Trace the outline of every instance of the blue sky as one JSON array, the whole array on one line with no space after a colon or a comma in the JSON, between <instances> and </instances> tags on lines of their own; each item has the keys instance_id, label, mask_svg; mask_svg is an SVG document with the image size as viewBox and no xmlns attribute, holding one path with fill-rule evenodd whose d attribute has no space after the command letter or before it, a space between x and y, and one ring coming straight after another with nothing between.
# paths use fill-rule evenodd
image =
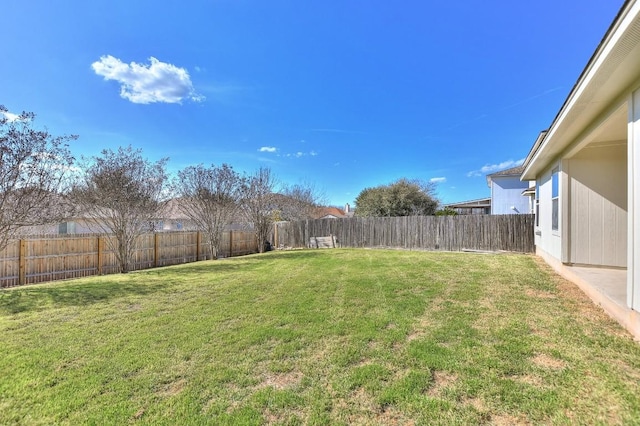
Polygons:
<instances>
[{"instance_id":1,"label":"blue sky","mask_svg":"<svg viewBox=\"0 0 640 426\"><path fill-rule=\"evenodd\" d=\"M165 1L128 0L56 1L32 0L3 3L0 15L0 100L11 112L32 111L38 115L36 126L45 126L54 134L79 134L71 149L76 157L96 155L103 149L131 145L153 160L168 156L172 172L192 164L229 164L239 171L251 172L262 166L270 167L279 180L288 184L309 183L323 191L329 204L352 203L362 189L391 182L402 177L437 181L438 197L446 203L490 196L484 176L522 161L540 131L548 127L621 6L623 0L542 0L527 2L509 0L425 1L332 0L314 1L253 0Z\"/></svg>"}]
</instances>

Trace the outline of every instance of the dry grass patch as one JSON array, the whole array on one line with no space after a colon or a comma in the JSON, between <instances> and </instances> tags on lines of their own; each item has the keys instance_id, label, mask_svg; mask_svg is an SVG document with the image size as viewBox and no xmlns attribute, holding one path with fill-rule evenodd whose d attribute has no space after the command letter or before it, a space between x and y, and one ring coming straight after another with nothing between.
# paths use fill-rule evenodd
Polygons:
<instances>
[{"instance_id":1,"label":"dry grass patch","mask_svg":"<svg viewBox=\"0 0 640 426\"><path fill-rule=\"evenodd\" d=\"M517 417L509 414L493 414L489 416L488 424L495 426L525 426L533 424L533 423L521 417Z\"/></svg>"},{"instance_id":2,"label":"dry grass patch","mask_svg":"<svg viewBox=\"0 0 640 426\"><path fill-rule=\"evenodd\" d=\"M426 334L425 330L423 329L414 329L407 337L407 341L410 341L409 342L423 338ZM426 326L428 322L425 320L420 322L419 327ZM398 347L400 347L404 344L400 343L399 342Z\"/></svg>"},{"instance_id":3,"label":"dry grass patch","mask_svg":"<svg viewBox=\"0 0 640 426\"><path fill-rule=\"evenodd\" d=\"M297 410L279 411L268 408L263 411L263 415L264 423L268 425L277 425L300 424L306 424L306 415L301 411Z\"/></svg>"},{"instance_id":4,"label":"dry grass patch","mask_svg":"<svg viewBox=\"0 0 640 426\"><path fill-rule=\"evenodd\" d=\"M416 424L415 420L409 417L401 411L392 407L383 407L375 417L375 424L381 425L398 426L413 426Z\"/></svg>"},{"instance_id":5,"label":"dry grass patch","mask_svg":"<svg viewBox=\"0 0 640 426\"><path fill-rule=\"evenodd\" d=\"M546 299L554 299L558 296L550 292L536 289L530 289L530 288L525 290L525 293L528 297Z\"/></svg>"},{"instance_id":6,"label":"dry grass patch","mask_svg":"<svg viewBox=\"0 0 640 426\"><path fill-rule=\"evenodd\" d=\"M556 370L560 370L566 368L566 363L563 361L543 353L538 353L532 358L532 362L536 365L543 368Z\"/></svg>"},{"instance_id":7,"label":"dry grass patch","mask_svg":"<svg viewBox=\"0 0 640 426\"><path fill-rule=\"evenodd\" d=\"M183 391L187 383L187 382L183 377L177 380L166 384L155 394L164 398L174 397Z\"/></svg>"},{"instance_id":8,"label":"dry grass patch","mask_svg":"<svg viewBox=\"0 0 640 426\"><path fill-rule=\"evenodd\" d=\"M540 376L532 374L526 374L528 375L517 376L513 378L521 383L522 383L539 388L541 388L545 386L543 379Z\"/></svg>"},{"instance_id":9,"label":"dry grass patch","mask_svg":"<svg viewBox=\"0 0 640 426\"><path fill-rule=\"evenodd\" d=\"M444 390L449 387L453 385L459 379L456 375L448 372L442 371L432 371L433 382L426 394L431 397L437 397L441 396Z\"/></svg>"},{"instance_id":10,"label":"dry grass patch","mask_svg":"<svg viewBox=\"0 0 640 426\"><path fill-rule=\"evenodd\" d=\"M300 385L302 379L304 375L298 371L292 371L294 372L282 373L274 373L263 375L260 383L255 387L258 389L269 387L273 387L274 389L281 390L295 387Z\"/></svg>"}]
</instances>

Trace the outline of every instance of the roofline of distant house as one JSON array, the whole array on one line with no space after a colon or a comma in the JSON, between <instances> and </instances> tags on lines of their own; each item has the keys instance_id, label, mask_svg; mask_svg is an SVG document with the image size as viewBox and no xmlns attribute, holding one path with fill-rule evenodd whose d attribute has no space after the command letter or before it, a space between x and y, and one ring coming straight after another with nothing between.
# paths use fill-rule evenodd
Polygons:
<instances>
[{"instance_id":1,"label":"roofline of distant house","mask_svg":"<svg viewBox=\"0 0 640 426\"><path fill-rule=\"evenodd\" d=\"M485 197L485 198L463 201L461 202L444 204L443 206L444 208L451 207L457 207L461 206L468 207L489 207L491 203L491 197ZM489 204L479 204L471 205L474 203L484 202Z\"/></svg>"},{"instance_id":2,"label":"roofline of distant house","mask_svg":"<svg viewBox=\"0 0 640 426\"><path fill-rule=\"evenodd\" d=\"M514 167L495 172L491 174L486 175L487 186L491 188L491 183L493 178L498 177L506 177L521 176L524 169L523 164L518 166Z\"/></svg>"}]
</instances>

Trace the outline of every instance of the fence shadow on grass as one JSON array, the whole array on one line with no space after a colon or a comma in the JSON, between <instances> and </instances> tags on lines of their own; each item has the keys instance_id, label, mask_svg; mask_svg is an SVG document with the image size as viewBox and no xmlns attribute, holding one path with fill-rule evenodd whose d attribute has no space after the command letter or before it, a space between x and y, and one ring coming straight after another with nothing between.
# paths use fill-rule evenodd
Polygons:
<instances>
[{"instance_id":1,"label":"fence shadow on grass","mask_svg":"<svg viewBox=\"0 0 640 426\"><path fill-rule=\"evenodd\" d=\"M0 313L12 314L43 309L48 307L85 306L97 303L107 302L111 300L128 296L143 296L162 291L168 287L169 283L140 284L136 282L126 282L102 281L101 282L91 283L84 282L79 284L63 283L56 285L44 287L39 286L18 288L10 290L0 290Z\"/></svg>"},{"instance_id":2,"label":"fence shadow on grass","mask_svg":"<svg viewBox=\"0 0 640 426\"><path fill-rule=\"evenodd\" d=\"M319 250L303 249L296 250L289 250L271 251L263 254L262 260L259 255L252 255L257 261L264 260L275 260L284 258L289 259L303 260L315 257L323 251Z\"/></svg>"},{"instance_id":3,"label":"fence shadow on grass","mask_svg":"<svg viewBox=\"0 0 640 426\"><path fill-rule=\"evenodd\" d=\"M109 279L107 275L102 279L96 278L86 278L79 282L68 281L44 286L29 286L0 290L0 314L13 314L44 309L48 307L86 306L129 296L143 296L155 293L168 291L186 275L198 275L231 273L259 267L266 261L272 261L284 258L291 260L305 261L315 256L320 252L309 250L294 250L296 251L277 252L277 251L243 257L200 262L143 270L130 273L130 276L145 276L150 279L133 279L129 280Z\"/></svg>"}]
</instances>

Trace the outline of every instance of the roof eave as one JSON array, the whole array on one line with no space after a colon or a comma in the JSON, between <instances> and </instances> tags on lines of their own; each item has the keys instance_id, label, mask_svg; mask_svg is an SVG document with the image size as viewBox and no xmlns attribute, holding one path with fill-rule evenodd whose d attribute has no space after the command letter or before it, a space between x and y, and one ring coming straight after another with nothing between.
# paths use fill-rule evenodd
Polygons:
<instances>
[{"instance_id":1,"label":"roof eave","mask_svg":"<svg viewBox=\"0 0 640 426\"><path fill-rule=\"evenodd\" d=\"M575 127L568 135L556 136L566 130L572 125L565 120L576 104L584 109L579 113L585 117L595 115L605 102L594 103L581 98L588 89L596 89L599 81L606 80L614 84L605 94L609 102L616 97L619 92L625 89L628 82L607 77L620 69L619 68L611 69L603 65L621 39L630 29L633 22L640 14L640 4L635 0L627 0L621 8L616 17L576 82L548 130L543 134L539 135L524 163L525 169L520 180L534 180L547 165L551 161L570 144L577 135Z\"/></svg>"}]
</instances>

